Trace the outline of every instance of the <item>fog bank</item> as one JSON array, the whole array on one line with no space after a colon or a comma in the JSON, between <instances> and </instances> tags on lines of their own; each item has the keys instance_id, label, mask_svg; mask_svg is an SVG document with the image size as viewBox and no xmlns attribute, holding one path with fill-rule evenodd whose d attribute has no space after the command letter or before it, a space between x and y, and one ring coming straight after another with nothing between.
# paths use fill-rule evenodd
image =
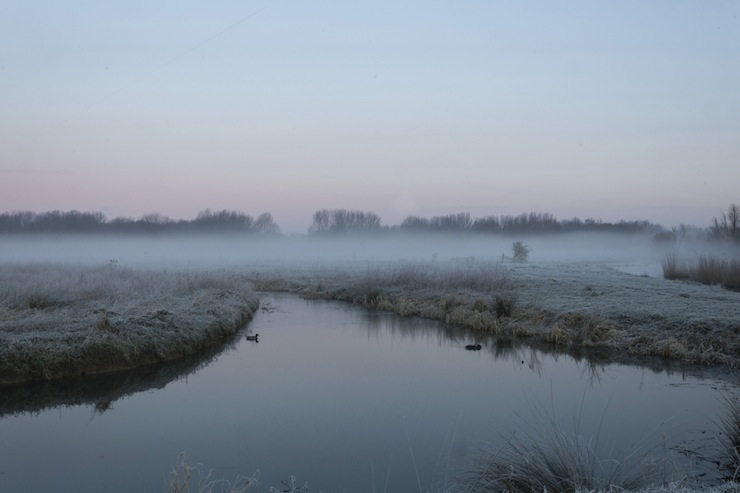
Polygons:
<instances>
[{"instance_id":1,"label":"fog bank","mask_svg":"<svg viewBox=\"0 0 740 493\"><path fill-rule=\"evenodd\" d=\"M648 234L574 233L570 234L533 236L424 235L342 236L299 236L268 238L243 237L230 235L146 236L40 235L0 237L0 261L14 263L37 262L54 262L78 264L97 264L113 262L134 267L189 268L210 267L246 267L257 264L300 264L338 262L439 261L461 260L511 261L513 241L522 241L531 251L529 258L530 262L552 262L659 263L669 246L656 245Z\"/></svg>"}]
</instances>

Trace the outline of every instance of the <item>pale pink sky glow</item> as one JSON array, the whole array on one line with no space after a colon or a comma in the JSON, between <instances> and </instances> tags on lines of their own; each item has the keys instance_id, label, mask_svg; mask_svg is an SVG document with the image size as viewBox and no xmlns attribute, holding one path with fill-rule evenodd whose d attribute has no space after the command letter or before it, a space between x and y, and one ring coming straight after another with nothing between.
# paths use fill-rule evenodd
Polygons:
<instances>
[{"instance_id":1,"label":"pale pink sky glow","mask_svg":"<svg viewBox=\"0 0 740 493\"><path fill-rule=\"evenodd\" d=\"M212 6L186 1L166 6L134 1L121 10L116 6L9 1L0 5L0 210L100 210L110 218L157 212L175 218L191 218L204 208L240 210L254 215L270 211L284 232L304 232L317 208L372 209L388 224L397 224L410 214L428 216L468 211L474 217L535 211L553 213L559 218L646 219L668 226L686 223L704 226L729 203L740 201L740 90L740 6L734 2L565 2L366 2L221 2Z\"/></svg>"}]
</instances>

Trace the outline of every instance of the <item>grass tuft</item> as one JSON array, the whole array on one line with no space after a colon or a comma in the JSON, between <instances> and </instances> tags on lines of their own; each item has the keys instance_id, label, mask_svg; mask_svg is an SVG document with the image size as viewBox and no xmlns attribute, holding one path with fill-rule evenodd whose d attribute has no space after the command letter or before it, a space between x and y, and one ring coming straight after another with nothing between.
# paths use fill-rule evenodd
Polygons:
<instances>
[{"instance_id":1,"label":"grass tuft","mask_svg":"<svg viewBox=\"0 0 740 493\"><path fill-rule=\"evenodd\" d=\"M677 254L673 252L668 252L665 256L662 262L662 266L664 278L669 279L687 279L689 276L686 268L681 265Z\"/></svg>"},{"instance_id":2,"label":"grass tuft","mask_svg":"<svg viewBox=\"0 0 740 493\"><path fill-rule=\"evenodd\" d=\"M511 317L513 313L515 304L513 297L501 296L496 296L494 303L494 308L497 318Z\"/></svg>"},{"instance_id":3,"label":"grass tuft","mask_svg":"<svg viewBox=\"0 0 740 493\"><path fill-rule=\"evenodd\" d=\"M616 457L608 457L598 448L598 436L584 436L575 424L571 432L564 430L552 417L529 431L521 429L511 435L502 448L479 461L466 487L468 493L488 493L496 491L515 493L550 492L571 493L586 491L635 491L649 486L655 482L663 469L660 462L650 456L641 454L639 446ZM541 412L539 419L545 417Z\"/></svg>"},{"instance_id":4,"label":"grass tuft","mask_svg":"<svg viewBox=\"0 0 740 493\"><path fill-rule=\"evenodd\" d=\"M260 473L258 469L251 477L237 477L233 483L223 479L212 479L212 472L203 472L202 465L198 464L194 465L190 463L189 459L185 453L180 453L176 466L171 470L169 480L165 492L167 493L243 493L252 486L257 486Z\"/></svg>"},{"instance_id":5,"label":"grass tuft","mask_svg":"<svg viewBox=\"0 0 740 493\"><path fill-rule=\"evenodd\" d=\"M723 452L718 459L720 466L726 473L726 480L734 482L740 480L740 394L736 393L728 394L723 395L723 413L719 421L719 426L720 430L719 439L722 446Z\"/></svg>"},{"instance_id":6,"label":"grass tuft","mask_svg":"<svg viewBox=\"0 0 740 493\"><path fill-rule=\"evenodd\" d=\"M565 330L556 322L550 327L549 333L546 336L547 342L558 346L563 346L569 344L571 340L570 334Z\"/></svg>"}]
</instances>

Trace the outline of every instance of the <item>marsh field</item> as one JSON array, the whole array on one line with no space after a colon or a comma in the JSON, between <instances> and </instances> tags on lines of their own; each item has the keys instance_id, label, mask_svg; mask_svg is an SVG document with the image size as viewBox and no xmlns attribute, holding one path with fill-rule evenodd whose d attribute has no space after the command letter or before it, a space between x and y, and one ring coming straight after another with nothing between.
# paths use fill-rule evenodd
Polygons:
<instances>
[{"instance_id":1,"label":"marsh field","mask_svg":"<svg viewBox=\"0 0 740 493\"><path fill-rule=\"evenodd\" d=\"M287 237L264 239L229 236L64 236L20 235L0 237L0 378L0 482L6 491L41 490L52 476L58 491L305 491L462 491L564 491L609 489L683 491L701 487L730 492L737 486L738 368L740 361L740 293L715 285L663 278L662 265L668 253L689 262L710 246L656 244L649 235L576 234L513 238L420 236L331 238ZM512 242L524 242L530 252L526 262L513 262Z\"/></svg>"}]
</instances>

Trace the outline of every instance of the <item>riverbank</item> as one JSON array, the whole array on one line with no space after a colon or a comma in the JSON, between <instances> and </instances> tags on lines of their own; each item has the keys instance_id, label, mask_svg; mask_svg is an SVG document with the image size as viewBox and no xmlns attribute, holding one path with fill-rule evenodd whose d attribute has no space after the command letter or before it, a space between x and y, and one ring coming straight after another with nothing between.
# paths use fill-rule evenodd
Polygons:
<instances>
[{"instance_id":1,"label":"riverbank","mask_svg":"<svg viewBox=\"0 0 740 493\"><path fill-rule=\"evenodd\" d=\"M732 369L740 368L740 293L698 283L627 274L604 264L572 263L517 264L469 259L455 262L352 263L305 267L267 265L246 273L244 267L231 271L169 272L154 270L137 271L118 266L115 262L101 267L78 267L40 264L0 267L0 382L7 383L112 371L177 359L223 339L244 325L259 304L256 290L295 292L305 297L346 301L407 316L417 316L437 320L490 337L514 339L551 350L617 360L654 355L682 362Z\"/></svg>"},{"instance_id":2,"label":"riverbank","mask_svg":"<svg viewBox=\"0 0 740 493\"><path fill-rule=\"evenodd\" d=\"M389 310L402 316L418 316L438 320L483 334L520 341L577 355L587 355L614 360L657 356L681 362L733 369L740 367L740 293L692 282L670 280L626 273L603 264L573 263L517 264L471 260L441 263L431 262L335 267L284 270L265 268L253 271L250 277L257 290L294 292L306 297L347 301L375 309Z\"/></svg>"},{"instance_id":3,"label":"riverbank","mask_svg":"<svg viewBox=\"0 0 740 493\"><path fill-rule=\"evenodd\" d=\"M217 344L243 327L258 307L258 298L244 277L223 271L207 272L174 272L127 269L112 263L101 267L79 267L44 264L0 266L0 383L13 383L118 371L178 359Z\"/></svg>"}]
</instances>

